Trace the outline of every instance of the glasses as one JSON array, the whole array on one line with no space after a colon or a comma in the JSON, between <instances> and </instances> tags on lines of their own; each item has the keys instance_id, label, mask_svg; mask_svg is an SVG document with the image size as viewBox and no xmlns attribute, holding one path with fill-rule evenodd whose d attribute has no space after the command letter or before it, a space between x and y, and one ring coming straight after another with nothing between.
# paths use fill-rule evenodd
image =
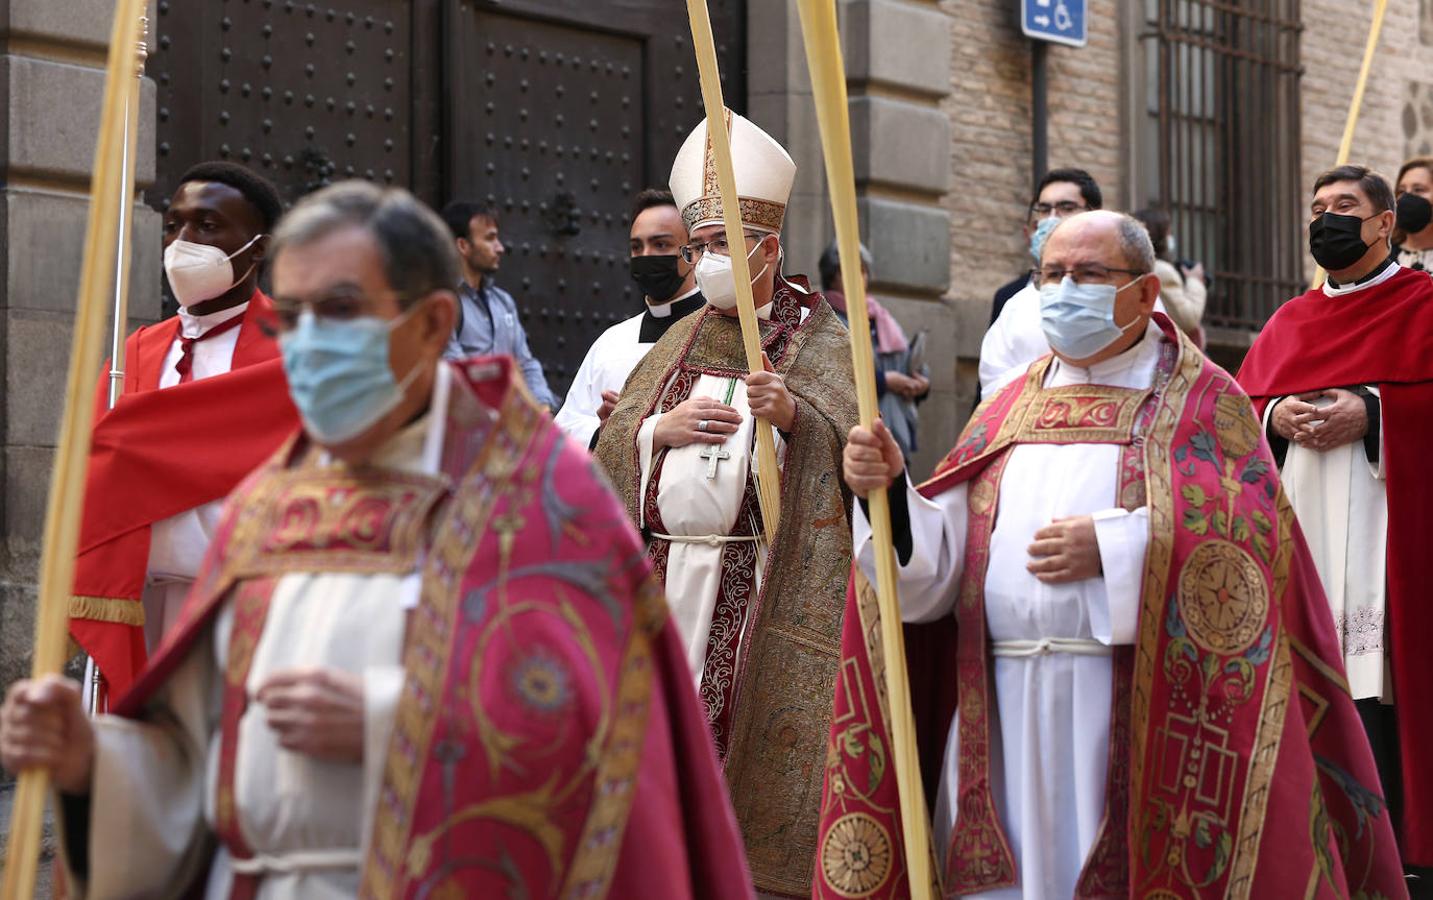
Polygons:
<instances>
[{"instance_id":1,"label":"glasses","mask_svg":"<svg viewBox=\"0 0 1433 900\"><path fill-rule=\"evenodd\" d=\"M1030 213L1033 217L1044 218L1054 213L1060 218L1064 218L1079 212L1089 210L1086 205L1072 201L1061 201L1055 204L1045 203L1034 203L1030 208Z\"/></svg>"},{"instance_id":2,"label":"glasses","mask_svg":"<svg viewBox=\"0 0 1433 900\"><path fill-rule=\"evenodd\" d=\"M274 320L280 332L295 328L302 312L306 309L311 310L317 318L333 320L349 320L375 315L381 300L367 297L355 288L341 287L327 293L308 299L281 297L274 299ZM394 294L401 312L405 305L402 297Z\"/></svg>"},{"instance_id":3,"label":"glasses","mask_svg":"<svg viewBox=\"0 0 1433 900\"><path fill-rule=\"evenodd\" d=\"M680 254L683 260L688 263L694 263L697 258L709 251L719 256L730 256L730 248L728 240L724 234L723 236L708 242L694 242L683 245L680 249ZM748 233L744 233L745 240L762 240L761 236Z\"/></svg>"},{"instance_id":4,"label":"glasses","mask_svg":"<svg viewBox=\"0 0 1433 900\"><path fill-rule=\"evenodd\" d=\"M1108 267L1100 264L1082 264L1069 269L1053 266L1043 267L1034 271L1039 287L1061 283L1067 275L1076 285L1099 284L1108 284L1113 274L1127 274L1133 276L1142 276L1149 273L1138 270Z\"/></svg>"}]
</instances>

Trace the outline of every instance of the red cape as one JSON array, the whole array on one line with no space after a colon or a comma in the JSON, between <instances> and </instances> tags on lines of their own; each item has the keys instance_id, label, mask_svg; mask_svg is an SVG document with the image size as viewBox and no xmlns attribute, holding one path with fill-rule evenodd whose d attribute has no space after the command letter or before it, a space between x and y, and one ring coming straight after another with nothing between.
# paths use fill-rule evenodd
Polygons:
<instances>
[{"instance_id":1,"label":"red cape","mask_svg":"<svg viewBox=\"0 0 1433 900\"><path fill-rule=\"evenodd\" d=\"M97 663L112 696L123 695L146 661L141 600L148 560L150 528L155 522L226 496L247 473L268 457L297 426L276 344L261 328L272 312L272 301L256 291L239 331L230 373L158 390L163 363L180 326L177 317L140 329L126 340L125 392L113 410L107 409L108 379L102 379L97 394L98 413L92 438L70 623L71 635Z\"/></svg>"},{"instance_id":2,"label":"red cape","mask_svg":"<svg viewBox=\"0 0 1433 900\"><path fill-rule=\"evenodd\" d=\"M1380 388L1384 466L1388 511L1387 575L1389 636L1403 767L1404 799L1400 838L1407 863L1433 866L1433 768L1423 762L1433 750L1433 657L1422 644L1433 634L1433 609L1422 564L1433 527L1433 486L1423 454L1433 442L1433 279L1425 272L1403 269L1380 285L1334 298L1317 289L1289 301L1274 314L1254 343L1237 377L1261 413L1271 399L1301 392L1357 385L1376 385Z\"/></svg>"}]
</instances>

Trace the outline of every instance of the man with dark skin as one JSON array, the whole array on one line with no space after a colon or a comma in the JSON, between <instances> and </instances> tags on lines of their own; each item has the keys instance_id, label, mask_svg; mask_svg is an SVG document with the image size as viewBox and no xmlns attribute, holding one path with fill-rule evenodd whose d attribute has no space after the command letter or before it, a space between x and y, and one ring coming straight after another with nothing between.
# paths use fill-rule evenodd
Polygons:
<instances>
[{"instance_id":1,"label":"man with dark skin","mask_svg":"<svg viewBox=\"0 0 1433 900\"><path fill-rule=\"evenodd\" d=\"M274 186L246 168L225 161L199 164L184 174L162 218L165 276L179 309L176 315L138 330L126 340L122 384L116 386L104 375L97 389L95 446L109 448L103 470L93 470L77 577L71 631L99 667L113 697L123 691L174 620L212 537L222 499L245 473L271 453L294 422L277 362L278 348L267 329L274 307L258 286L271 230L283 211ZM158 483L151 458L160 446L179 477ZM269 362L270 367L194 391L189 385ZM177 387L187 389L162 398L144 396ZM107 412L121 394L128 401L115 414Z\"/></svg>"},{"instance_id":2,"label":"man with dark skin","mask_svg":"<svg viewBox=\"0 0 1433 900\"><path fill-rule=\"evenodd\" d=\"M230 289L216 297L193 304L187 308L193 315L208 315L248 302L258 288L259 273L265 259L268 240L267 232L273 221L237 188L219 181L186 181L180 185L171 199L163 220L163 244L167 249L176 239L216 247L230 256L235 273L243 273Z\"/></svg>"}]
</instances>

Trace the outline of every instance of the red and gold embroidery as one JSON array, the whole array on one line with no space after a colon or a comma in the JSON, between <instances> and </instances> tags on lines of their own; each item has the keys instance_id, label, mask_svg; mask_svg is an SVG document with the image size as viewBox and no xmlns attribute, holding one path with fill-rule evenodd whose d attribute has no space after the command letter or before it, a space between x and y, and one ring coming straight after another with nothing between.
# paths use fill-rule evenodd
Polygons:
<instances>
[{"instance_id":1,"label":"red and gold embroidery","mask_svg":"<svg viewBox=\"0 0 1433 900\"><path fill-rule=\"evenodd\" d=\"M1152 392L1095 385L1075 385L1041 389L1033 412L1025 420L1016 440L1022 443L1124 443L1130 439L1136 416Z\"/></svg>"},{"instance_id":2,"label":"red and gold embroidery","mask_svg":"<svg viewBox=\"0 0 1433 900\"><path fill-rule=\"evenodd\" d=\"M985 581L989 563L990 543L997 515L1000 480L1011 456L1006 452L993 461L972 483L971 492L990 498L985 502L969 504L965 564L956 611L958 625L957 668L959 683L958 723L960 750L958 777L957 815L946 856L945 888L960 895L1016 885L1015 859L995 808L991 779L992 692L985 610Z\"/></svg>"},{"instance_id":3,"label":"red and gold embroidery","mask_svg":"<svg viewBox=\"0 0 1433 900\"><path fill-rule=\"evenodd\" d=\"M255 541L232 572L236 577L287 572L316 571L365 574L404 573L415 571L433 510L447 491L443 478L385 470L329 469L303 464L295 469L274 473L264 490L260 516L254 524Z\"/></svg>"},{"instance_id":4,"label":"red and gold embroidery","mask_svg":"<svg viewBox=\"0 0 1433 900\"><path fill-rule=\"evenodd\" d=\"M233 859L247 859L253 857L253 851L243 834L236 801L235 782L241 721L248 707L247 683L257 645L262 635L276 582L276 578L259 578L240 583L233 592L233 617L222 688L219 755L215 803L215 832ZM249 900L257 895L261 877L256 875L234 875L229 900Z\"/></svg>"}]
</instances>

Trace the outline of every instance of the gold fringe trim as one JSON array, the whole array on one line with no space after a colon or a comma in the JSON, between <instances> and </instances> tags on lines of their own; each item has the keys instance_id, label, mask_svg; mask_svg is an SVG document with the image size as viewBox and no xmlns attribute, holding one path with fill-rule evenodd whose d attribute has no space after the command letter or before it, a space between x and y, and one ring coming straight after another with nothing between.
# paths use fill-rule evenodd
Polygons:
<instances>
[{"instance_id":1,"label":"gold fringe trim","mask_svg":"<svg viewBox=\"0 0 1433 900\"><path fill-rule=\"evenodd\" d=\"M130 599L83 596L72 596L68 615L73 619L83 619L139 627L143 627L145 623L145 616L142 602Z\"/></svg>"}]
</instances>

